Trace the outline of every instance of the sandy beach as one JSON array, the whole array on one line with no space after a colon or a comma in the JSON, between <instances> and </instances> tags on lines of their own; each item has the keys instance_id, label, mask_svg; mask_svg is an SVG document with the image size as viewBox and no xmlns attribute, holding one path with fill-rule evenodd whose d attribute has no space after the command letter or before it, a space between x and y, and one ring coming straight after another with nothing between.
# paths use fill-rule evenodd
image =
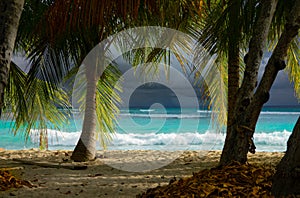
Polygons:
<instances>
[{"instance_id":1,"label":"sandy beach","mask_svg":"<svg viewBox=\"0 0 300 198\"><path fill-rule=\"evenodd\" d=\"M96 160L86 163L75 163L70 160L71 151L41 151L33 149L31 150L6 150L0 151L0 169L10 169L16 177L30 181L35 186L31 188L25 187L17 189L11 189L7 191L0 191L0 197L83 197L134 197L138 194L156 186L168 184L173 177L179 178L191 176L195 172L205 169L211 168L217 166L221 151L195 151L173 152L151 151L112 151L106 152L102 151L98 151ZM267 164L275 167L278 163L283 155L283 153L277 152L259 152L255 154L249 154L249 163L254 164Z\"/></svg>"}]
</instances>

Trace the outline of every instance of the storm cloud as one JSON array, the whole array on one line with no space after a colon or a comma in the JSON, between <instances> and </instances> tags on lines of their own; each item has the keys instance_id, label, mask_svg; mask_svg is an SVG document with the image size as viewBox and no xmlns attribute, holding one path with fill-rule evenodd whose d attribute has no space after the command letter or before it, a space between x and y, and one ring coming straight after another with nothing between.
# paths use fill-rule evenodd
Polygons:
<instances>
[{"instance_id":1,"label":"storm cloud","mask_svg":"<svg viewBox=\"0 0 300 198\"><path fill-rule=\"evenodd\" d=\"M130 106L145 107L149 107L153 103L159 103L167 107L173 107L178 106L178 98L173 90L177 90L176 93L180 93L180 97L185 98L188 102L190 99L190 91L179 82L178 82L176 86L171 89L165 86L157 84L146 84L137 88L134 92L130 100ZM295 96L294 88L292 83L289 80L287 75L284 71L280 71L271 89L270 94L270 100L264 105L269 106L291 106L300 105L299 100ZM23 71L27 72L29 68L29 61L25 60L22 55L14 56L13 60ZM117 62L122 73L124 73L133 67L120 58L118 58L116 62ZM259 81L265 69L266 64L270 54L268 52L262 61L262 65L259 71ZM135 86L136 80L133 76L126 84L125 90L130 89L130 85ZM194 87L196 93L200 101L200 105L202 104L201 97L202 97L198 87ZM176 65L174 67L179 70L180 66ZM192 79L187 79L190 81ZM193 85L193 82L190 83Z\"/></svg>"}]
</instances>

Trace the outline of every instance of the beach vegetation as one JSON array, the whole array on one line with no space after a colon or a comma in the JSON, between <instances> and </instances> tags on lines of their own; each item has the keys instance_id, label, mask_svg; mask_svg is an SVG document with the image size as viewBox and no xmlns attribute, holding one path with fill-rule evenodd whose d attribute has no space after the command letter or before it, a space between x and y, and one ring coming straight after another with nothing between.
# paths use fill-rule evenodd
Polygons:
<instances>
[{"instance_id":1,"label":"beach vegetation","mask_svg":"<svg viewBox=\"0 0 300 198\"><path fill-rule=\"evenodd\" d=\"M34 60L29 73L31 79L37 78L36 74L41 74L45 77L46 81L56 85L62 82L66 74L71 70L76 71L79 67L86 56L96 45L105 39L110 35L116 33L125 28L143 25L163 25L184 30L188 18L192 16L187 13L195 6L193 1L175 3L167 2L163 4L158 4L154 1L141 2L131 1L124 5L120 2L107 2L104 4L100 1L65 1L62 5L61 2L53 2L38 23L37 27L34 32L34 39L28 38L34 42L26 43L30 59ZM108 101L115 104L112 98L103 98L95 104L95 98L99 98L101 94L105 92L112 93L113 86L101 86L101 79L98 81L94 75L86 78L87 82L86 86L87 90L84 105L85 109L85 113L81 137L72 155L72 159L76 161L84 161L93 159L95 156L96 143L95 139L96 129L96 119L101 120L99 127L98 136L105 147L104 137L109 140L114 131L113 124L114 117L111 112L115 112L117 106L104 104L103 101ZM93 75L96 74L96 68L87 68L86 72ZM45 57L54 61L41 62ZM172 12L176 7L181 13ZM105 84L113 85L112 81L105 82ZM101 89L96 89L98 83ZM167 16L167 12L174 13ZM108 97L107 93L101 96ZM110 94L112 97L117 95ZM178 8L174 5L180 5ZM89 9L90 7L98 9ZM63 13L58 16L57 13ZM113 71L109 69L107 72ZM107 76L112 76L112 73ZM108 79L113 80L113 78Z\"/></svg>"}]
</instances>

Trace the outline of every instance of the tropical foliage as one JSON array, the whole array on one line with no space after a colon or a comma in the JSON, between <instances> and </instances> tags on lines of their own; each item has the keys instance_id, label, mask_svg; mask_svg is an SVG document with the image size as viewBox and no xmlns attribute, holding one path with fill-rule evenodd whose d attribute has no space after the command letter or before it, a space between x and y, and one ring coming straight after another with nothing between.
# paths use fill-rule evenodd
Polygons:
<instances>
[{"instance_id":1,"label":"tropical foliage","mask_svg":"<svg viewBox=\"0 0 300 198\"><path fill-rule=\"evenodd\" d=\"M10 128L15 134L19 131L23 131L26 139L30 136L32 128L40 131L41 148L47 148L47 129L60 129L64 124L68 123L69 113L68 111L62 111L56 107L65 108L69 106L69 96L61 89L54 90L51 92L49 88L50 84L37 78L32 81L28 82L27 75L13 63L11 67L9 79L9 83L5 91L5 111L9 117L15 120L14 125Z\"/></svg>"},{"instance_id":2,"label":"tropical foliage","mask_svg":"<svg viewBox=\"0 0 300 198\"><path fill-rule=\"evenodd\" d=\"M156 25L173 28L189 34L192 39L199 39L198 54L193 65L188 72L184 66L183 71L187 73L194 72L196 77L204 73L209 80L204 87L211 102L210 104L216 113L216 120L223 125L227 122L227 97L236 97L232 93L227 94L228 81L231 82L234 78L228 79L227 73L233 65L239 74L235 77L240 87L244 76L246 53L260 10L259 1L231 1L227 2L221 1L183 1L179 0L175 2L164 1L159 3L155 1L127 1L127 3L111 1L105 2L93 0L87 1L74 1L70 0L61 2L51 0L43 1L27 0L24 7L17 39L17 49L25 50L27 56L31 61L31 66L28 76L17 70L12 71L12 75L19 76L19 86L12 82L7 91L19 89L24 93L25 98L19 97L17 101L9 102L17 120L17 130L27 122L26 136L28 136L30 129L36 121L40 120L40 127L46 129L46 120L55 123L60 120L67 120L67 115L58 111L54 112L52 107L59 105L68 106L65 91L59 88L65 77L76 73L84 58L94 46L112 34L129 27L145 25ZM189 41L178 40L174 44L172 36L166 43L168 50L151 49L134 51L127 56L135 66L139 63L152 61L159 62L170 61L170 51L183 66L185 62L182 52L188 53L193 49L187 48ZM283 30L288 14L294 2L283 3L279 1L271 27L268 45L270 51L274 48ZM294 83L296 92L299 97L299 40L295 40L289 49L287 72ZM111 113L117 111L116 106L104 103L97 111L100 127L103 134L110 134L113 130L114 118ZM113 76L117 71L108 69L105 75L110 76L105 83L102 78L98 84L97 100L118 102L118 97L112 91L112 87L107 85L118 78ZM204 47L216 61L215 67L206 68L206 63L201 56L201 51ZM232 65L229 51L231 43L239 50L233 53L238 56ZM36 104L47 104L52 103L43 107L43 111L30 111ZM216 70L220 75L221 81L211 76ZM8 98L24 94L11 92ZM107 93L112 93L114 98L107 99ZM23 88L19 88L22 84L26 84ZM109 138L109 135L99 136ZM239 29L233 25L238 24ZM102 138L102 143L106 142ZM49 116L44 115L48 112ZM162 42L158 40L154 42Z\"/></svg>"},{"instance_id":3,"label":"tropical foliage","mask_svg":"<svg viewBox=\"0 0 300 198\"><path fill-rule=\"evenodd\" d=\"M54 1L27 1L25 5L21 21L21 27L18 38L18 48L26 50L28 59L31 59L31 67L28 76L30 82L37 78L44 80L48 83L50 93L58 89L58 85L62 82L67 73L73 68L78 68L83 59L92 48L101 41L110 35L130 26L147 24L168 26L183 30L185 29L190 19L197 14L194 8L197 4L192 1L179 1L178 5L166 1L162 4L158 4L154 1L141 2L137 1L131 1L126 4L118 3L113 1L104 3L101 1L66 1L62 4ZM112 121L114 118L107 112L114 112L114 106L105 106L113 108L106 109L105 113L98 115L99 118L105 123L100 125L103 131L109 130L111 133L113 130ZM104 92L111 93L110 87L106 86ZM179 14L171 11L178 8ZM25 26L28 24L39 24L36 26ZM89 9L92 7L98 9ZM175 13L170 15L166 13Z\"/></svg>"},{"instance_id":4,"label":"tropical foliage","mask_svg":"<svg viewBox=\"0 0 300 198\"><path fill-rule=\"evenodd\" d=\"M189 34L191 38L199 41L198 49L194 49L199 54L190 70L197 78L204 73L209 81L205 84L204 88L212 102L213 109L218 112L216 120L223 124L227 123L227 136L221 160L222 165L234 160L245 163L247 159L247 151L255 153L255 146L252 139L259 113L263 105L269 98L269 92L278 72L284 68L295 88L296 95L300 99L299 34L299 22L300 0L279 1L273 0L260 0L198 1L177 0L173 1L151 1L129 0L125 1L71 0L61 1L47 0L43 1L27 0L25 4L17 39L16 50L24 50L31 63L30 71L27 75L13 63L9 72L9 61L1 69L5 70L1 83L6 84L5 97L5 110L12 113L15 120L14 132L25 127L25 137L29 136L32 128L40 128L42 147L46 146L47 128L52 127L56 128L68 121L68 112L61 112L57 107L70 107L66 91L59 87L66 77L76 73L83 60L93 47L111 35L129 27L148 25L156 25L173 28ZM121 90L114 84L119 78L119 71L111 64L101 77L94 82L87 81L87 86L93 87L90 98L87 89L86 98L79 98L82 103L80 109L89 108L90 112L85 111L86 125L95 124L94 120L86 115L97 115L99 132L98 138L104 146L113 131L114 117L118 110L116 104L120 101L114 89ZM190 52L189 41L179 39L173 43L175 38L171 36L169 40L163 41L159 39L153 42L165 42L167 49L159 50L154 48L134 51L126 55L134 65L151 61L169 63L171 54L175 56L186 73L185 60L181 54ZM272 52L261 81L257 82L257 75L263 53L267 49ZM214 67L206 68L208 61L202 58L203 46L216 63ZM82 160L90 160L94 155L95 146L92 140L91 148L87 148L92 156L84 156ZM299 132L299 121L289 141L290 148L295 149L291 145L294 138ZM220 79L212 76L212 71L217 71L220 75ZM94 133L87 133L87 139L93 139ZM286 156L291 160L296 156L292 154ZM87 128L83 127L84 132L94 128ZM8 86L5 81L9 75ZM230 113L227 120L226 110ZM150 70L145 70L148 75ZM228 109L226 101L228 97ZM92 72L97 71L94 67Z\"/></svg>"},{"instance_id":5,"label":"tropical foliage","mask_svg":"<svg viewBox=\"0 0 300 198\"><path fill-rule=\"evenodd\" d=\"M248 44L253 34L254 26L261 8L257 5L261 2L257 0L246 0L239 4L238 10L236 10L238 16L234 18L233 24L239 27L239 32L236 33L242 35L238 36L232 33L229 25L230 13L237 1L231 1L227 3L220 1L208 1L205 8L206 12L204 12L201 29L199 33L199 43L203 45L211 54L218 54L218 57L216 61L223 69L227 73L228 69L227 66L231 64L228 58L230 38L235 37L241 38L238 40L239 58L239 66L238 64L239 72L239 87L241 84L244 76L246 52L248 51ZM265 50L273 51L283 30L288 15L289 15L292 4L293 1L279 1L272 23L268 39L268 45ZM287 60L287 67L285 71L288 73L289 77L294 84L295 91L299 99L299 87L300 83L298 78L299 74L299 59L300 55L299 46L299 40L295 39L289 48ZM226 79L227 74L221 75ZM222 123L226 123L225 119ZM215 85L211 84L209 85L213 86ZM226 118L227 116L222 117Z\"/></svg>"},{"instance_id":6,"label":"tropical foliage","mask_svg":"<svg viewBox=\"0 0 300 198\"><path fill-rule=\"evenodd\" d=\"M239 1L233 0L226 3L221 1L207 1L207 5L205 15L199 37L200 43L203 43L205 48L212 54L218 53L217 62L227 62L227 64L222 64L223 68L228 71L228 110L227 133L227 137L232 136L230 132L233 126L241 117L237 116L239 111L247 113L246 109L248 104L247 99L254 104L251 100L258 82L254 86L257 76L258 68L253 61L250 66L249 57L251 46L256 41L253 37L257 38L257 29L261 28L258 24L262 14L263 4L261 1ZM272 21L268 35L266 47L263 46L261 50L265 51L268 49L273 52L285 27L287 20L294 16L289 16L293 5L294 1L289 1L286 3L279 1ZM289 50L289 55L287 58L287 70L291 80L296 82L298 77L296 72L299 68L299 60L295 57L299 57L299 47L295 44L299 40L293 39L295 43L290 45ZM250 123L251 127L242 130L254 131L255 125ZM248 138L253 148L255 147L251 137ZM258 117L261 107L256 107L258 114L254 113ZM241 125L247 126L251 119L245 119L249 120ZM239 107L239 97L244 101ZM253 88L249 89L252 80L254 80ZM298 85L295 85L295 91L299 93ZM269 99L263 98L259 99L265 102ZM254 69L257 74L250 74ZM246 96L240 96L247 92ZM255 94L256 99L259 94ZM231 151L234 148L230 147ZM261 44L256 43L257 46Z\"/></svg>"}]
</instances>

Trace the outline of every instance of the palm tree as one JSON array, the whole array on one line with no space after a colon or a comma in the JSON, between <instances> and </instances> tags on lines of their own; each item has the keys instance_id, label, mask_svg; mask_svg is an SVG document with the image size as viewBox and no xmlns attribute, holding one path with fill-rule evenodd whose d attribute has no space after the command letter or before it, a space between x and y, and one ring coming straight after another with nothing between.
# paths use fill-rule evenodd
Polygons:
<instances>
[{"instance_id":1,"label":"palm tree","mask_svg":"<svg viewBox=\"0 0 300 198\"><path fill-rule=\"evenodd\" d=\"M97 35L102 35L104 39L109 33L100 33L90 27L91 30L85 30L93 23L83 20L93 18L95 24L102 21L96 17L87 17L88 15L84 15L82 7L88 8L92 5L98 7L97 2L75 2L71 1L64 3L65 7L57 4L52 5L53 1L44 1L41 6L44 10L49 10L45 17L37 20L44 24L50 22L47 30L43 29L39 25L39 31L36 31L33 37L28 31L22 31L20 35L21 41L26 39L26 42L21 44L23 48L32 51L29 55L33 61L33 65L29 74L31 79L41 76L47 81L56 84L65 76L65 72L71 68L70 63L70 58L78 68L83 58L94 45L102 39L98 38L92 39ZM125 20L120 24L121 18L116 17L117 24L110 23L110 27L116 27L115 33L119 27L122 28L129 22L135 25L147 24L154 25L165 25L169 27L175 27L180 30L188 33L194 36L197 35L194 28L198 27L202 12L198 13L201 8L194 2L180 1L176 2L165 2L159 5L155 4L155 1L144 4L138 10L143 14L137 15L137 21L131 20L132 21ZM224 103L225 81L223 80L218 88L210 89L214 91L210 93L213 101L220 104L216 111L225 112L226 103ZM77 156L84 156L88 155L93 156L92 152L83 151L88 154L81 153ZM224 76L226 70L221 67L219 69L224 79L227 79ZM224 114L218 113L218 120L225 120ZM76 153L82 150L93 150L79 146L80 149L75 149ZM72 12L65 12L71 4L73 8ZM52 57L46 63L42 61L47 56ZM214 85L218 84L218 80L211 78ZM25 15L28 20L37 18ZM74 19L70 22L66 22L66 18ZM87 129L83 134L94 131ZM86 17L82 19L76 19L76 16ZM89 134L87 140L95 136ZM156 13L158 10L165 10L165 12ZM110 7L115 8L115 4L111 3ZM126 6L122 8L127 10L127 15L129 10ZM94 118L94 114L90 114L89 118ZM50 14L53 13L64 13L60 15ZM86 141L92 143L89 145L94 145L94 141ZM61 24L61 26L53 25L51 24ZM150 57L155 57L151 52ZM31 26L31 29L35 30L37 29ZM85 120L85 123L93 119ZM82 141L79 141L79 145L82 145ZM157 54L164 56L164 53ZM173 11L178 9L178 13ZM87 124L84 126L94 126ZM94 12L89 14L98 14ZM75 16L71 17L73 12ZM94 109L93 105L90 109ZM110 120L105 118L102 120Z\"/></svg>"},{"instance_id":2,"label":"palm tree","mask_svg":"<svg viewBox=\"0 0 300 198\"><path fill-rule=\"evenodd\" d=\"M297 34L283 27L291 17L286 17L292 11L294 0L285 4L280 0L275 11L277 2L267 1L242 1L239 9L236 1L232 1L227 4L217 1L216 5L211 5L211 11L207 17L204 18L208 20L199 41L204 41L206 47L213 53L224 54L224 50L228 52L228 59L227 56L219 58L229 60L229 52L236 61L238 53L233 50L229 51L229 45L238 49L240 56L248 49L248 53L244 58L245 65L240 61L240 79L239 91L231 93L230 91L237 89L228 87L228 96L233 95L234 101L228 97L231 109L228 121L226 139L221 158L220 164L226 164L233 160L239 161L243 163L247 161L247 151L255 153L255 146L252 139L256 123L263 104L268 101L268 93L278 71L284 68L279 66L275 68L274 59L279 62L285 58L288 50L294 54L299 54L298 48L292 48L291 42L297 42L295 38ZM273 55L270 59L264 76L256 91L258 70L261 60L262 55L266 45L269 45L274 50ZM228 67L234 67L228 70L228 81L234 80L236 85L237 71L234 63L238 61L228 62ZM290 56L288 57L289 67L296 68L298 67L297 59ZM231 9L237 10L238 16L235 17L236 23L228 22L229 26L227 32L227 19L233 18ZM238 45L234 44L236 40L227 38L241 34L240 40ZM296 84L300 82L297 79L292 77ZM240 28L234 28L230 26L236 24ZM282 41L283 38L287 38L284 44ZM264 13L269 13L269 16L265 16ZM212 19L215 25L211 26ZM281 51L281 55L275 54ZM234 29L236 34L231 33ZM250 43L248 48L246 43ZM267 30L271 28L270 32ZM275 48L274 43L277 44Z\"/></svg>"},{"instance_id":3,"label":"palm tree","mask_svg":"<svg viewBox=\"0 0 300 198\"><path fill-rule=\"evenodd\" d=\"M155 24L157 18L162 18L162 23L171 23L169 19L157 11L162 8L156 2L146 2L132 1L125 5L119 2L85 1L67 1L62 5L52 0L40 1L36 1L26 0L24 8L19 31L17 37L17 49L25 50L28 58L31 59L31 67L27 76L13 64L13 69L10 75L10 85L6 90L6 103L11 105L7 106L6 110L12 112L16 120L15 132L27 125L25 136L29 136L31 127L35 127L41 128L41 134L46 133L47 126L46 122L50 120L55 126L60 121L65 121L66 117L58 111L55 105L61 104L61 106L68 105L64 92L57 86L71 69L73 67L78 68L86 54L98 43L112 33L117 32L132 23L138 17L137 13L140 11L145 14L155 16ZM101 112L100 127L102 131L113 131L112 125L114 116L108 112L112 112L116 107L107 104L109 100L106 104L100 103L97 109L98 115L98 119ZM87 151L96 149L92 140L91 148L87 149L75 149L74 155L80 153L78 156L85 159L76 159L80 161L93 158L94 152ZM108 86L113 78L111 74L107 74L108 78L102 79L99 86L106 89L97 92L101 97L107 99L101 92L105 92L111 93L112 87ZM186 12L188 9L187 3L180 3L181 7L174 4L169 5L168 2L164 2L168 9L179 9ZM171 24L177 27L184 25L179 23L188 15L178 15L175 13L176 20L172 20ZM93 126L88 123L94 123L95 116L91 112L95 109L92 104L92 110L89 114L92 119L85 119L86 124L83 126ZM93 139L94 130L84 127L84 134L91 131L88 139ZM94 102L95 94L91 94L89 100ZM134 24L139 26L142 20L139 18ZM117 70L108 70L112 75ZM86 99L86 105L91 104ZM40 126L36 126L35 123L40 123ZM88 9L92 7L99 9ZM96 81L88 83L90 85ZM92 89L95 90L94 84ZM185 10L181 8L185 6ZM55 114L59 116L52 116Z\"/></svg>"},{"instance_id":4,"label":"palm tree","mask_svg":"<svg viewBox=\"0 0 300 198\"><path fill-rule=\"evenodd\" d=\"M68 98L65 92L61 89L57 87L57 89L53 89L54 85L44 80L44 78L36 78L28 79L28 75L21 69L12 61L10 64L10 69L8 75L8 83L4 90L5 91L4 98L4 105L2 108L5 113L2 117L6 117L15 121L13 126L11 127L11 131L15 134L18 132L24 132L25 139L27 140L33 129L38 130L40 137L40 149L46 149L47 147L48 129L58 129L63 126L63 124L67 123L69 115L67 111L63 112L56 107L58 106L63 108L69 106ZM49 1L41 1L43 2L27 0L22 8L21 7L22 15L19 24L18 33L16 37L16 41L14 44L14 53L24 53L27 49L30 43L35 41L29 39L34 25L41 17L45 10L51 2Z\"/></svg>"},{"instance_id":5,"label":"palm tree","mask_svg":"<svg viewBox=\"0 0 300 198\"><path fill-rule=\"evenodd\" d=\"M0 59L1 71L0 96L0 113L2 110L10 112L16 120L15 127L12 128L15 133L21 128L27 126L25 130L27 131L26 136L27 138L31 128L37 127L42 129L41 132L41 139L43 140L45 136L43 133L47 133L45 123L43 118L47 117L49 119L53 121L56 117L60 118L57 120L63 121L60 112L48 111L46 115L42 116L41 113L47 106L53 109L54 104L51 105L49 101L49 97L44 97L48 94L42 91L40 95L34 95L38 97L33 97L32 90L28 90L25 88L27 84L26 81L26 75L11 61L16 39L18 42L17 34L19 23L24 4L24 0L12 1L14 0L0 1L1 12L0 15L0 32L2 32L0 40L1 46L1 55ZM42 87L38 85L40 92L45 87L45 83L35 80L34 84L44 84ZM44 98L46 104L41 104L40 100ZM36 107L45 107L37 110ZM37 122L41 126L36 126ZM38 89L32 89L35 91Z\"/></svg>"},{"instance_id":6,"label":"palm tree","mask_svg":"<svg viewBox=\"0 0 300 198\"><path fill-rule=\"evenodd\" d=\"M101 19L104 16L93 17L86 17L98 13L94 10L83 11L83 7L88 8L96 6L100 6L96 1L86 2L75 2L71 1L65 2L64 6L59 6L51 1L45 1L41 3L43 12L47 11L47 15L40 15L39 23L49 22L48 30L42 29L40 25L40 30L35 32L33 37L29 32L37 29L32 26L30 31L21 31L20 36L20 41L27 40L20 44L23 48L32 50L29 55L32 59L34 63L30 73L30 77L44 76L45 80L55 84L59 83L66 73L71 68L70 59L78 66L88 52L96 43L110 33L107 32L101 33L93 27L99 25L105 25ZM121 29L130 23L135 24L158 24L162 25L167 24L189 32L192 36L197 36L194 29L198 26L195 23L195 16L189 22L189 13L195 12L194 8L189 11L190 5L178 2L180 6L174 3L159 6L163 7L167 7L171 15L163 14L165 13L153 14L157 10L162 10L153 2L149 2L140 8L134 10L133 15L138 18L137 23L133 20L122 20L125 12L129 16L132 10L125 6L119 6L113 3L107 5L120 12L120 16L109 22L110 27L117 27L111 32L117 32L119 28ZM233 35L234 32L238 38L241 30L249 31L252 27L256 15L249 11L255 11L256 1L248 1L243 4L243 9L239 8L238 2L232 1L226 9L221 8L225 5L214 8L221 12L222 18L218 19L216 25L211 28L217 27L222 30L225 21L229 12L229 18L235 18L235 14L240 12L230 11L231 7L234 10L240 10L244 15L240 16L241 19L245 18L250 20L250 23L242 22L243 28L236 28L232 22L227 33L221 35ZM226 41L222 43L220 36L222 31L216 31L218 33L209 38L220 38L220 44L215 45L209 40L205 40L205 46L213 52L216 47L222 48L221 46L226 49ZM238 80L237 71L237 61L241 59L236 58L237 53L234 49L231 56L234 61L230 61L229 65L234 71L230 74L231 79ZM239 45L245 46L244 42L238 45L236 39L231 39L228 43L238 49ZM223 63L227 56L227 53L219 53L219 63ZM220 64L219 68L223 75L226 70L225 64ZM203 39L207 33L210 33L212 29L204 29ZM175 9L185 12L179 14L170 11ZM66 12L71 4L75 9L70 12ZM46 62L41 61L47 56L52 57ZM145 20L143 19L152 16L155 20ZM249 39L247 35L242 36L246 39L245 44ZM232 87L236 91L236 82L234 82ZM208 21L217 17L207 17ZM89 30L83 31L83 23L85 28L89 28ZM26 19L33 19L38 17L27 17ZM229 100L232 106L235 100ZM65 20L67 18L71 19L70 23ZM99 33L102 37L95 38ZM63 14L57 15L50 13L61 13ZM75 16L81 16L82 18L77 19ZM141 10L142 15L136 13ZM62 25L60 26L53 25L54 23ZM77 13L71 18L72 13ZM84 13L90 13L90 15L84 15ZM251 10L242 11L246 8ZM129 5L134 5L134 1ZM88 21L92 18L94 21ZM222 105L222 111L225 105ZM210 48L210 45L215 47ZM296 71L291 69L290 71Z\"/></svg>"},{"instance_id":7,"label":"palm tree","mask_svg":"<svg viewBox=\"0 0 300 198\"><path fill-rule=\"evenodd\" d=\"M8 83L8 79L10 68L10 64L13 52L16 37L20 18L22 10L24 4L24 0L9 0L5 1L0 1L0 30L1 34L0 39L0 74L1 72L0 79L0 115L4 105L4 96L5 88Z\"/></svg>"},{"instance_id":8,"label":"palm tree","mask_svg":"<svg viewBox=\"0 0 300 198\"><path fill-rule=\"evenodd\" d=\"M300 161L299 163L300 149L299 141L300 135L300 117L299 117L297 122L289 139L287 143L287 150L284 156L281 160L277 167L277 169L273 179L272 190L272 192L275 196L280 197L285 197L289 195L299 195L300 193L299 171Z\"/></svg>"},{"instance_id":9,"label":"palm tree","mask_svg":"<svg viewBox=\"0 0 300 198\"><path fill-rule=\"evenodd\" d=\"M125 5L124 10L117 6L115 1L103 3L103 1L90 1L64 1L64 3L53 1L48 7L45 14L40 18L38 27L34 27L32 35L24 34L27 37L21 37L26 39L25 48L30 52L28 56L32 61L32 66L29 75L29 79L42 78L51 84L50 90L57 90L57 84L61 83L65 76L71 69L77 71L83 59L93 47L110 34L118 30L122 29L122 24L118 24L122 14L130 5ZM106 86L104 90L97 89L97 83L98 81L95 70L96 68L92 65L87 72L87 90L85 104L85 116L82 135L73 153L72 158L76 161L86 161L94 158L95 152L96 112L96 106L95 103L97 94L101 96L101 92L111 92L113 86ZM115 105L107 105L102 102L97 106L100 110L97 111L103 113L104 105L106 105L107 112L101 115L101 123L104 123L105 127L101 128L102 136L105 131L112 130L110 126L114 117L109 113L116 109ZM101 81L98 85L111 84L112 78L101 79ZM111 76L113 71L108 69L106 76ZM99 10L89 9L90 7L99 8ZM86 144L81 144L83 139ZM45 29L45 23L49 24ZM65 21L66 17L71 20ZM114 14L119 12L119 16ZM92 15L97 17L90 18ZM92 79L90 74L93 74Z\"/></svg>"},{"instance_id":10,"label":"palm tree","mask_svg":"<svg viewBox=\"0 0 300 198\"><path fill-rule=\"evenodd\" d=\"M29 73L31 80L40 75L48 82L55 84L61 82L65 75L65 71L70 71L72 61L74 63L73 67L78 69L84 58L95 45L99 43L110 35L132 25L141 25L150 24L149 21L155 22L151 24L168 24L175 27L184 29L187 24L182 23L183 19L188 19L190 9L194 12L195 2L178 1L180 6L175 3L166 2L162 5L154 1L129 1L125 4L122 2L89 0L91 1L75 1L53 2L46 13L41 19L38 28L33 28L34 32L33 36L27 34L23 37L27 42L22 46L30 51L29 56L33 61L32 67ZM105 131L109 132L113 132L112 121L115 118L107 112L113 112L116 106L100 103L96 108L95 101L97 101L97 93L105 97L101 92L106 91L112 94L112 86L101 86L106 88L106 90L96 89L103 84L113 84L111 80L115 80L112 77L115 71L109 70L104 72L114 72L106 74L111 78L106 78L98 80L95 67L87 68L86 73L92 76L87 76L85 107L85 112L83 128L81 137L72 155L72 159L76 161L86 161L94 158L95 154L95 125L97 116L101 120L100 124L101 132ZM172 14L169 17L164 11L163 6ZM153 20L145 20L149 16L153 17ZM98 108L103 110L97 111L103 114L95 113ZM45 56L50 61L44 62ZM175 8L181 13L173 12ZM112 100L106 98L108 102ZM103 109L107 111L104 113ZM90 9L91 7L96 9Z\"/></svg>"},{"instance_id":11,"label":"palm tree","mask_svg":"<svg viewBox=\"0 0 300 198\"><path fill-rule=\"evenodd\" d=\"M50 84L40 79L35 79L30 82L28 80L28 76L12 61L9 76L9 81L7 86L5 89L5 106L4 111L9 119L15 120L13 127L11 127L11 131L15 134L21 131L23 132L26 140L28 139L32 129L38 130L40 137L40 149L48 149L48 139L47 129L54 129L58 130L68 122L69 116L68 112L59 110L57 106L64 108L69 106L69 99L66 94L62 89L52 90L49 88Z\"/></svg>"}]
</instances>

